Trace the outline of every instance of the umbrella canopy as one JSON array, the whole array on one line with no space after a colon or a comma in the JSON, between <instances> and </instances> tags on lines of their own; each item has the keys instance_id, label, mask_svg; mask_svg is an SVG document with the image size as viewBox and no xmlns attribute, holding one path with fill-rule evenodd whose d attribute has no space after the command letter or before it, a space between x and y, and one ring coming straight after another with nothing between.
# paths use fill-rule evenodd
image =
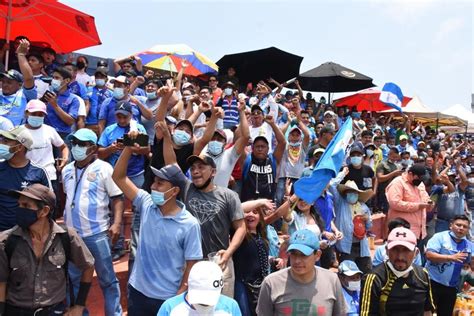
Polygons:
<instances>
[{"instance_id":1,"label":"umbrella canopy","mask_svg":"<svg viewBox=\"0 0 474 316\"><path fill-rule=\"evenodd\" d=\"M206 74L217 74L218 70L218 66L207 57L184 44L173 44L171 45L156 45L145 51L135 54L141 58L144 66L155 69L171 72L179 72L182 67L182 61L186 61L189 65L185 70L184 74L191 76L198 76Z\"/></svg>"},{"instance_id":2,"label":"umbrella canopy","mask_svg":"<svg viewBox=\"0 0 474 316\"><path fill-rule=\"evenodd\" d=\"M223 56L217 63L221 71L221 75L225 74L228 68L233 67L236 71L236 76L239 80L241 84L246 84L250 82L255 83L261 80L265 80L271 77L279 82L284 82L298 75L300 67L303 57L298 56L279 49L275 47L270 47L263 49L233 54Z\"/></svg>"},{"instance_id":3,"label":"umbrella canopy","mask_svg":"<svg viewBox=\"0 0 474 316\"><path fill-rule=\"evenodd\" d=\"M371 111L380 111L392 109L392 108L379 100L381 91L374 89L366 89L356 93L352 95L341 98L334 101L334 104L338 107L348 106L349 107L356 107L357 111L360 112L364 110ZM404 97L402 103L402 107L405 107L412 98Z\"/></svg>"},{"instance_id":4,"label":"umbrella canopy","mask_svg":"<svg viewBox=\"0 0 474 316\"><path fill-rule=\"evenodd\" d=\"M315 68L303 73L298 76L299 83L303 90L318 92L345 92L362 90L363 89L373 87L372 78L333 62L327 62Z\"/></svg>"},{"instance_id":5,"label":"umbrella canopy","mask_svg":"<svg viewBox=\"0 0 474 316\"><path fill-rule=\"evenodd\" d=\"M2 0L0 3L0 32L8 42L18 36L26 36L31 41L48 43L57 53L68 53L83 48L101 44L95 25L94 17L60 3L56 0Z\"/></svg>"}]
</instances>

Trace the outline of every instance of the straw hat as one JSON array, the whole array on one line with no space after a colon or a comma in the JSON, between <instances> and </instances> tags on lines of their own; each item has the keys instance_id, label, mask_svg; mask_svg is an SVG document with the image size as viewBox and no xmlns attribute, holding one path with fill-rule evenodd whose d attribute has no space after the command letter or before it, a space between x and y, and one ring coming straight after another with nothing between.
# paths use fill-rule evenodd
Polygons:
<instances>
[{"instance_id":1,"label":"straw hat","mask_svg":"<svg viewBox=\"0 0 474 316\"><path fill-rule=\"evenodd\" d=\"M364 191L360 190L355 182L351 180L347 180L345 184L340 184L336 187L341 195L344 195L348 190L355 191L359 193L359 202L365 203L366 201L370 199L373 193L370 189Z\"/></svg>"}]
</instances>

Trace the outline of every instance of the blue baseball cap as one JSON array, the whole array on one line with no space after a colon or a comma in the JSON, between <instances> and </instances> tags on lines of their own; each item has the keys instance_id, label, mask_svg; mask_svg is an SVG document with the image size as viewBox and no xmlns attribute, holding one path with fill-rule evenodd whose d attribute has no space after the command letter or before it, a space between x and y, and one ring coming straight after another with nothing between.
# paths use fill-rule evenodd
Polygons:
<instances>
[{"instance_id":1,"label":"blue baseball cap","mask_svg":"<svg viewBox=\"0 0 474 316\"><path fill-rule=\"evenodd\" d=\"M0 74L0 78L5 78L17 81L17 82L22 83L23 81L23 75L18 71L14 69L11 69L7 71L9 72L2 73Z\"/></svg>"},{"instance_id":2,"label":"blue baseball cap","mask_svg":"<svg viewBox=\"0 0 474 316\"><path fill-rule=\"evenodd\" d=\"M340 263L338 268L338 272L347 276L352 276L359 273L362 274L362 270L361 272L358 267L354 261L348 260L344 260L344 261Z\"/></svg>"},{"instance_id":3,"label":"blue baseball cap","mask_svg":"<svg viewBox=\"0 0 474 316\"><path fill-rule=\"evenodd\" d=\"M85 128L84 128L77 130L75 133L68 136L68 140L72 140L74 138L80 141L87 142L91 142L95 144L97 144L97 140L98 140L97 136L92 130Z\"/></svg>"},{"instance_id":4,"label":"blue baseball cap","mask_svg":"<svg viewBox=\"0 0 474 316\"><path fill-rule=\"evenodd\" d=\"M287 250L288 253L292 250L297 250L301 252L306 256L311 255L314 251L318 250L320 245L319 240L316 235L316 234L311 231L307 229L301 229L303 230L298 230L291 235L290 240L290 244Z\"/></svg>"},{"instance_id":5,"label":"blue baseball cap","mask_svg":"<svg viewBox=\"0 0 474 316\"><path fill-rule=\"evenodd\" d=\"M127 101L121 101L117 103L115 107L115 114L122 114L126 116L128 116L132 114L132 105Z\"/></svg>"}]
</instances>

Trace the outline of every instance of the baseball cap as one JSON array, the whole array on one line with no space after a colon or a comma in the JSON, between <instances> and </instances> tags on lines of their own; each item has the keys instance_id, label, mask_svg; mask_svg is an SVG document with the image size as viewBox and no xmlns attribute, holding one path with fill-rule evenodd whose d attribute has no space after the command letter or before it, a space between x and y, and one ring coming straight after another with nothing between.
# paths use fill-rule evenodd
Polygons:
<instances>
[{"instance_id":1,"label":"baseball cap","mask_svg":"<svg viewBox=\"0 0 474 316\"><path fill-rule=\"evenodd\" d=\"M291 127L290 131L289 129L289 133L290 133L296 130L301 134L302 134L302 132L296 124L295 126Z\"/></svg>"},{"instance_id":2,"label":"baseball cap","mask_svg":"<svg viewBox=\"0 0 474 316\"><path fill-rule=\"evenodd\" d=\"M183 120L181 120L176 123L176 127L181 126L179 125L185 124L189 126L191 130L192 134L194 129L194 127L190 120L185 119Z\"/></svg>"},{"instance_id":3,"label":"baseball cap","mask_svg":"<svg viewBox=\"0 0 474 316\"><path fill-rule=\"evenodd\" d=\"M98 67L95 72L94 74L96 74L94 75L100 74L107 77L108 73L108 69L105 67Z\"/></svg>"},{"instance_id":4,"label":"baseball cap","mask_svg":"<svg viewBox=\"0 0 474 316\"><path fill-rule=\"evenodd\" d=\"M293 91L289 90L287 92L286 90L285 96L293 96L294 95Z\"/></svg>"},{"instance_id":5,"label":"baseball cap","mask_svg":"<svg viewBox=\"0 0 474 316\"><path fill-rule=\"evenodd\" d=\"M314 150L313 155L314 156L319 153L323 154L325 151L325 149L323 148L318 148Z\"/></svg>"},{"instance_id":6,"label":"baseball cap","mask_svg":"<svg viewBox=\"0 0 474 316\"><path fill-rule=\"evenodd\" d=\"M354 145L350 150L350 154L355 153L357 153L355 152L362 154L363 156L364 152L363 149L356 145Z\"/></svg>"},{"instance_id":7,"label":"baseball cap","mask_svg":"<svg viewBox=\"0 0 474 316\"><path fill-rule=\"evenodd\" d=\"M56 197L53 191L48 187L38 183L30 185L20 191L14 190L8 192L8 195L18 198L21 196L23 196L39 201L45 202L51 208L55 207Z\"/></svg>"},{"instance_id":8,"label":"baseball cap","mask_svg":"<svg viewBox=\"0 0 474 316\"><path fill-rule=\"evenodd\" d=\"M402 140L408 140L408 136L406 135L401 135L399 138L400 142Z\"/></svg>"},{"instance_id":9,"label":"baseball cap","mask_svg":"<svg viewBox=\"0 0 474 316\"><path fill-rule=\"evenodd\" d=\"M119 114L128 115L132 114L132 107L128 101L120 101L122 102L118 102L115 107L115 114Z\"/></svg>"},{"instance_id":10,"label":"baseball cap","mask_svg":"<svg viewBox=\"0 0 474 316\"><path fill-rule=\"evenodd\" d=\"M362 274L362 271L360 271L355 262L351 260L344 260L344 261L340 263L338 268L338 272L347 276L352 276L359 273Z\"/></svg>"},{"instance_id":11,"label":"baseball cap","mask_svg":"<svg viewBox=\"0 0 474 316\"><path fill-rule=\"evenodd\" d=\"M172 116L169 115L165 117L166 122L173 125L176 125L177 121L176 118L175 118Z\"/></svg>"},{"instance_id":12,"label":"baseball cap","mask_svg":"<svg viewBox=\"0 0 474 316\"><path fill-rule=\"evenodd\" d=\"M325 111L323 116L330 115L333 117L335 116L335 113L332 111Z\"/></svg>"},{"instance_id":13,"label":"baseball cap","mask_svg":"<svg viewBox=\"0 0 474 316\"><path fill-rule=\"evenodd\" d=\"M173 186L177 186L181 189L185 189L184 188L186 184L186 178L179 167L180 166L174 165L176 164L173 164L162 167L161 169L157 169L151 166L150 167L154 175L159 178L169 182L173 184Z\"/></svg>"},{"instance_id":14,"label":"baseball cap","mask_svg":"<svg viewBox=\"0 0 474 316\"><path fill-rule=\"evenodd\" d=\"M47 108L45 103L38 99L33 99L28 102L26 106L26 111L28 111L30 113L37 112L41 112L45 114L47 114Z\"/></svg>"},{"instance_id":15,"label":"baseball cap","mask_svg":"<svg viewBox=\"0 0 474 316\"><path fill-rule=\"evenodd\" d=\"M259 140L261 140L267 143L268 144L269 144L268 139L264 136L258 136L253 140L253 144L254 144Z\"/></svg>"},{"instance_id":16,"label":"baseball cap","mask_svg":"<svg viewBox=\"0 0 474 316\"><path fill-rule=\"evenodd\" d=\"M238 99L249 99L249 97L244 93L239 93L238 95Z\"/></svg>"},{"instance_id":17,"label":"baseball cap","mask_svg":"<svg viewBox=\"0 0 474 316\"><path fill-rule=\"evenodd\" d=\"M1 74L0 73L0 78L5 78L17 81L17 82L22 83L23 81L23 75L18 71L14 69L11 69L6 72Z\"/></svg>"},{"instance_id":18,"label":"baseball cap","mask_svg":"<svg viewBox=\"0 0 474 316\"><path fill-rule=\"evenodd\" d=\"M293 233L290 238L290 244L287 250L288 253L292 250L297 250L301 252L306 256L310 255L315 251L319 249L319 241L315 234L311 231L307 229L301 229Z\"/></svg>"},{"instance_id":19,"label":"baseball cap","mask_svg":"<svg viewBox=\"0 0 474 316\"><path fill-rule=\"evenodd\" d=\"M415 250L417 242L417 240L415 234L410 230L404 227L399 227L394 229L390 232L390 233L387 240L387 249L390 249L394 247L399 245L403 246L407 248L411 251Z\"/></svg>"},{"instance_id":20,"label":"baseball cap","mask_svg":"<svg viewBox=\"0 0 474 316\"><path fill-rule=\"evenodd\" d=\"M83 128L78 130L73 134L68 136L67 138L68 140L72 140L74 138L80 141L85 142L91 142L95 144L96 144L98 139L96 134L91 130L86 128Z\"/></svg>"},{"instance_id":21,"label":"baseball cap","mask_svg":"<svg viewBox=\"0 0 474 316\"><path fill-rule=\"evenodd\" d=\"M97 62L97 66L98 68L101 67L106 67L104 68L108 67L108 64L106 60L100 60Z\"/></svg>"},{"instance_id":22,"label":"baseball cap","mask_svg":"<svg viewBox=\"0 0 474 316\"><path fill-rule=\"evenodd\" d=\"M251 108L251 112L255 111L259 110L257 111L261 111L263 112L262 108L258 105L253 105Z\"/></svg>"},{"instance_id":23,"label":"baseball cap","mask_svg":"<svg viewBox=\"0 0 474 316\"><path fill-rule=\"evenodd\" d=\"M131 84L130 83L129 79L125 76L124 75L120 75L115 78L111 79L110 83L111 82L113 85L116 82L127 84Z\"/></svg>"},{"instance_id":24,"label":"baseball cap","mask_svg":"<svg viewBox=\"0 0 474 316\"><path fill-rule=\"evenodd\" d=\"M223 286L223 274L221 268L216 263L209 261L200 261L193 265L190 271L188 279L188 287L187 300L190 305L199 304L213 306L217 305Z\"/></svg>"},{"instance_id":25,"label":"baseball cap","mask_svg":"<svg viewBox=\"0 0 474 316\"><path fill-rule=\"evenodd\" d=\"M223 88L230 87L233 89L235 89L235 84L233 82L229 81L225 83L222 85Z\"/></svg>"},{"instance_id":26,"label":"baseball cap","mask_svg":"<svg viewBox=\"0 0 474 316\"><path fill-rule=\"evenodd\" d=\"M212 168L216 168L216 165L214 159L204 154L199 154L201 155L193 155L187 158L187 163L190 165L197 161L201 161L203 163L212 167Z\"/></svg>"},{"instance_id":27,"label":"baseball cap","mask_svg":"<svg viewBox=\"0 0 474 316\"><path fill-rule=\"evenodd\" d=\"M8 139L17 141L29 150L33 144L33 139L31 134L26 127L22 126L18 126L8 131L4 130L0 131L0 136L2 136Z\"/></svg>"}]
</instances>

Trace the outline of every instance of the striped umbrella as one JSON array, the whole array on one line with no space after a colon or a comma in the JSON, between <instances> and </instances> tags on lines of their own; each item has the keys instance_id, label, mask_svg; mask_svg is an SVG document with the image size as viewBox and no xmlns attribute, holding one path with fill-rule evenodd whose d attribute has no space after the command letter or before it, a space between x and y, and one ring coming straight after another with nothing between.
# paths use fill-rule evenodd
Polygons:
<instances>
[{"instance_id":1,"label":"striped umbrella","mask_svg":"<svg viewBox=\"0 0 474 316\"><path fill-rule=\"evenodd\" d=\"M218 66L207 57L184 44L172 44L170 45L157 45L145 51L136 54L134 54L142 59L143 66L159 70L178 73L182 67L182 61L186 61L188 65L183 74L196 77L205 74L217 74L218 70Z\"/></svg>"}]
</instances>

